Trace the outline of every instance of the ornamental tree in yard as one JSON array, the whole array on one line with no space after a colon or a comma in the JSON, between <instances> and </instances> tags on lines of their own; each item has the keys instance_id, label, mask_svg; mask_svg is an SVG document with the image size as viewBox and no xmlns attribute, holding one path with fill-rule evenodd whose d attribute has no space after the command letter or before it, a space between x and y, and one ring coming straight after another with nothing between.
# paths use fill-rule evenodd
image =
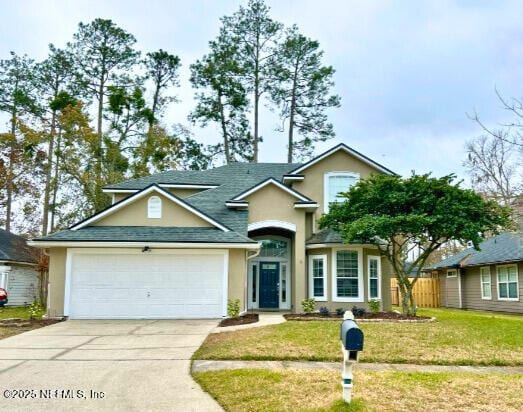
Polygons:
<instances>
[{"instance_id":1,"label":"ornamental tree in yard","mask_svg":"<svg viewBox=\"0 0 523 412\"><path fill-rule=\"evenodd\" d=\"M437 179L428 175L413 175L407 179L399 176L376 175L359 182L347 192L340 195L341 201L330 205L329 213L321 218L320 223L321 228L329 227L338 231L345 242L371 243L377 245L381 255L388 259L396 275L401 294L403 314L416 315L416 306L412 291L422 269L430 254L449 241L472 242L475 248L479 250L479 245L486 235L491 235L511 226L510 210L490 200L485 200L473 191L460 187L460 182L454 184L455 176L451 174ZM417 275L414 279L410 280L408 275L413 269Z\"/></svg>"}]
</instances>

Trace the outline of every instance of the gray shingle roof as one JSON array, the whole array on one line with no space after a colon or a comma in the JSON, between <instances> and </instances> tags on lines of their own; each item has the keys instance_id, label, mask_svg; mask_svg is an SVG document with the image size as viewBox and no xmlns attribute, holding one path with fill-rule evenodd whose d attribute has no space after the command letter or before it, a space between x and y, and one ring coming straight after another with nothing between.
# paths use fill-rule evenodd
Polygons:
<instances>
[{"instance_id":1,"label":"gray shingle roof","mask_svg":"<svg viewBox=\"0 0 523 412\"><path fill-rule=\"evenodd\" d=\"M327 228L319 231L310 237L306 242L308 244L317 244L338 243L344 243L339 233L332 229Z\"/></svg>"},{"instance_id":2,"label":"gray shingle roof","mask_svg":"<svg viewBox=\"0 0 523 412\"><path fill-rule=\"evenodd\" d=\"M426 268L426 270L437 269L457 266L461 264L462 267L494 263L519 261L523 261L523 232L505 232L481 242L479 251L472 248L466 249Z\"/></svg>"},{"instance_id":3,"label":"gray shingle roof","mask_svg":"<svg viewBox=\"0 0 523 412\"><path fill-rule=\"evenodd\" d=\"M20 236L11 233L0 228L0 260L18 262L37 263L37 258L38 250L28 246L25 239Z\"/></svg>"},{"instance_id":4,"label":"gray shingle roof","mask_svg":"<svg viewBox=\"0 0 523 412\"><path fill-rule=\"evenodd\" d=\"M37 239L37 241L82 241L86 242L93 241L136 242L179 242L202 243L257 243L243 235L233 232L224 232L218 228L196 227L161 227L139 226L88 226L78 230L66 230L59 232Z\"/></svg>"}]
</instances>

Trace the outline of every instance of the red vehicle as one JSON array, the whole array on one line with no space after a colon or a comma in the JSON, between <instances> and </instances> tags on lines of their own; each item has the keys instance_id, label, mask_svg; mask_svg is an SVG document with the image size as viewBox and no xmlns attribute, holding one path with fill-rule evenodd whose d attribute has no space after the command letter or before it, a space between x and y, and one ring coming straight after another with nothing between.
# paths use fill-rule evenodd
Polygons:
<instances>
[{"instance_id":1,"label":"red vehicle","mask_svg":"<svg viewBox=\"0 0 523 412\"><path fill-rule=\"evenodd\" d=\"M2 307L8 303L8 298L6 290L2 288L0 288L0 307Z\"/></svg>"}]
</instances>

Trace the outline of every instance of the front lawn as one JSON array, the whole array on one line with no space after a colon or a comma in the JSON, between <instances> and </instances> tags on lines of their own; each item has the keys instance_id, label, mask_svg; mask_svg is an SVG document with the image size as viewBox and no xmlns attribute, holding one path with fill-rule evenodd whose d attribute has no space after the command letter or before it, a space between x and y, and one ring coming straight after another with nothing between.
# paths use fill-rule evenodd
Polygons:
<instances>
[{"instance_id":1,"label":"front lawn","mask_svg":"<svg viewBox=\"0 0 523 412\"><path fill-rule=\"evenodd\" d=\"M0 307L0 320L4 319L17 318L27 320L30 316L29 311L29 307L28 306L25 306L21 307Z\"/></svg>"},{"instance_id":2,"label":"front lawn","mask_svg":"<svg viewBox=\"0 0 523 412\"><path fill-rule=\"evenodd\" d=\"M228 411L360 411L364 410L389 411L425 411L429 410L448 411L462 410L487 411L519 411L521 406L523 389L523 375L485 375L458 373L433 373L381 372L358 371L354 373L355 383L353 394L353 401L350 406L341 401L340 372L311 370L306 371L245 369L206 372L194 374L195 380Z\"/></svg>"},{"instance_id":3,"label":"front lawn","mask_svg":"<svg viewBox=\"0 0 523 412\"><path fill-rule=\"evenodd\" d=\"M523 365L523 316L445 309L420 309L418 314L437 317L438 323L359 323L365 334L365 346L359 361L370 362L459 365ZM282 324L231 332L210 335L194 355L192 359L289 360L342 361L339 339L340 322L328 321L289 321Z\"/></svg>"}]
</instances>

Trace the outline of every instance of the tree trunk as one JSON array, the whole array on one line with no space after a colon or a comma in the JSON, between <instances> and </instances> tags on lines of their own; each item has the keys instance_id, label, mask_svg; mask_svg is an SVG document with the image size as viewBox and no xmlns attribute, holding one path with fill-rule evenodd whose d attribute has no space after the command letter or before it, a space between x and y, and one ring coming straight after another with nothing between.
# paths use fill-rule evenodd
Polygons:
<instances>
[{"instance_id":1,"label":"tree trunk","mask_svg":"<svg viewBox=\"0 0 523 412\"><path fill-rule=\"evenodd\" d=\"M297 60L295 67L294 75L293 80L291 100L290 115L289 125L288 144L288 163L293 163L293 139L294 123L296 107L296 90L297 86L298 64Z\"/></svg>"},{"instance_id":2,"label":"tree trunk","mask_svg":"<svg viewBox=\"0 0 523 412\"><path fill-rule=\"evenodd\" d=\"M254 85L254 129L253 152L253 162L256 163L258 162L258 155L259 133L259 101L260 97L259 84L260 79L259 78L259 34L257 37L256 51L255 60Z\"/></svg>"},{"instance_id":3,"label":"tree trunk","mask_svg":"<svg viewBox=\"0 0 523 412\"><path fill-rule=\"evenodd\" d=\"M51 126L49 140L48 145L48 149L47 162L45 170L45 176L44 199L43 205L42 228L42 234L43 236L47 235L48 231L49 220L50 198L52 179L52 163L54 151L54 146L56 129L56 112L54 109L52 113Z\"/></svg>"},{"instance_id":4,"label":"tree trunk","mask_svg":"<svg viewBox=\"0 0 523 412\"><path fill-rule=\"evenodd\" d=\"M57 137L56 148L57 146L54 174L52 185L51 219L50 222L50 232L53 232L55 228L55 222L57 193L59 184L60 157L61 156L60 152L61 146L61 129L59 129L58 138Z\"/></svg>"},{"instance_id":5,"label":"tree trunk","mask_svg":"<svg viewBox=\"0 0 523 412\"><path fill-rule=\"evenodd\" d=\"M220 118L223 138L224 150L226 159L226 163L228 164L232 162L231 156L229 144L230 144L227 131L224 109L222 101L222 96L221 91L218 91L218 102L220 113Z\"/></svg>"},{"instance_id":6,"label":"tree trunk","mask_svg":"<svg viewBox=\"0 0 523 412\"><path fill-rule=\"evenodd\" d=\"M12 110L11 123L11 129L12 141L9 156L9 164L7 173L6 190L6 215L5 230L10 232L11 228L12 203L13 197L14 181L13 183L14 175L15 147L16 145L16 117L17 115L15 106Z\"/></svg>"},{"instance_id":7,"label":"tree trunk","mask_svg":"<svg viewBox=\"0 0 523 412\"><path fill-rule=\"evenodd\" d=\"M95 209L98 211L102 203L102 190L101 186L102 178L102 168L103 146L103 108L104 92L104 88L103 73L100 79L100 84L98 92L97 135L97 149L95 165Z\"/></svg>"}]
</instances>

